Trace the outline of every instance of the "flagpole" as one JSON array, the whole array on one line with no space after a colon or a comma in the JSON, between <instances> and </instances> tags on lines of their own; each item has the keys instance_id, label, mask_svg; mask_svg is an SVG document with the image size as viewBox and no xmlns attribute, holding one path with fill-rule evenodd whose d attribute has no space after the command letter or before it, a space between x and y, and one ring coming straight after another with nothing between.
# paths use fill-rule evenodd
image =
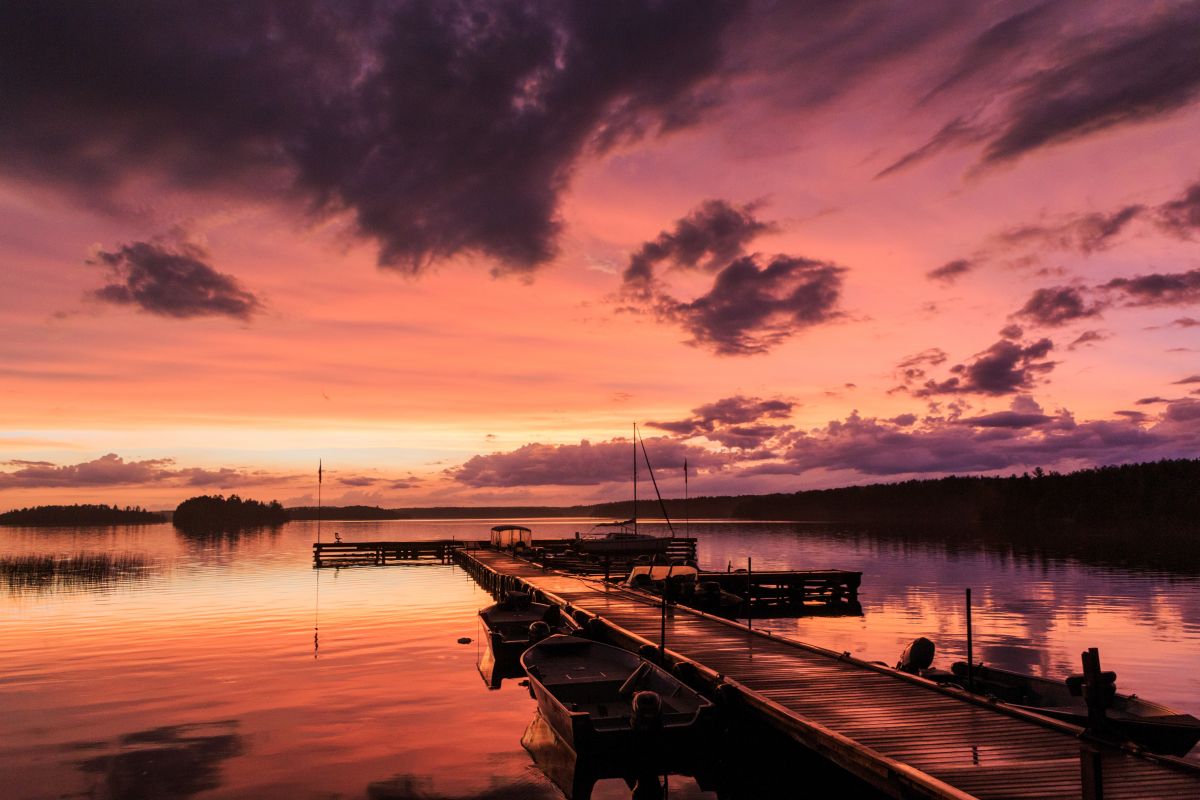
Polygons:
<instances>
[{"instance_id":1,"label":"flagpole","mask_svg":"<svg viewBox=\"0 0 1200 800\"><path fill-rule=\"evenodd\" d=\"M634 534L638 533L637 506L637 483L638 479L637 452L637 426L635 422L633 425L633 513L632 517Z\"/></svg>"},{"instance_id":2,"label":"flagpole","mask_svg":"<svg viewBox=\"0 0 1200 800\"><path fill-rule=\"evenodd\" d=\"M685 537L690 537L690 510L688 504L688 463L685 455L684 466L685 492Z\"/></svg>"},{"instance_id":3,"label":"flagpole","mask_svg":"<svg viewBox=\"0 0 1200 800\"><path fill-rule=\"evenodd\" d=\"M318 478L318 496L317 519L318 544L321 542L321 504L322 506L321 494L323 479L323 464L321 459L319 459Z\"/></svg>"}]
</instances>

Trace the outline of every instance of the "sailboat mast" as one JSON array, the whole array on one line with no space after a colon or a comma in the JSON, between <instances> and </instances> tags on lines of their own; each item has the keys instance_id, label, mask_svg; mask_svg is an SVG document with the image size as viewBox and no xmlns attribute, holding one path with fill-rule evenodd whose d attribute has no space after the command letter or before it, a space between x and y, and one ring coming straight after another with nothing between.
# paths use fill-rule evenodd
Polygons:
<instances>
[{"instance_id":1,"label":"sailboat mast","mask_svg":"<svg viewBox=\"0 0 1200 800\"><path fill-rule=\"evenodd\" d=\"M633 445L633 512L632 516L634 533L637 534L637 494L638 472L637 431L636 421L633 425L633 437L632 441Z\"/></svg>"}]
</instances>

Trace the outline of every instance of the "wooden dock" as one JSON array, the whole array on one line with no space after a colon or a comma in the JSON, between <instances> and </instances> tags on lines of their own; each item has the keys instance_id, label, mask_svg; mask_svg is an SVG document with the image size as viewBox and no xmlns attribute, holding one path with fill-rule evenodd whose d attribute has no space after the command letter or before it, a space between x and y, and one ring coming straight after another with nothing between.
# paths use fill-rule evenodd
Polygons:
<instances>
[{"instance_id":1,"label":"wooden dock","mask_svg":"<svg viewBox=\"0 0 1200 800\"><path fill-rule=\"evenodd\" d=\"M742 618L775 618L811 615L862 615L858 596L862 572L835 570L781 570L721 572L700 572L699 581L717 583L722 590L741 596L746 604L735 613ZM442 539L419 541L361 541L313 543L313 564L317 568L394 564L428 561L447 562L458 548L474 551L489 546L483 541ZM572 549L574 539L537 540L536 547L510 552L513 557L542 569L619 580L628 574L633 566L648 563L628 554L608 557L586 556ZM696 539L681 537L672 541L667 553L655 557L671 563L696 563Z\"/></svg>"},{"instance_id":2,"label":"wooden dock","mask_svg":"<svg viewBox=\"0 0 1200 800\"><path fill-rule=\"evenodd\" d=\"M1089 739L1080 728L1033 715L842 654L790 640L682 607L669 609L666 624L666 663L685 679L714 696L731 715L748 714L785 734L810 751L891 797L996 800L1016 798L1059 798L1077 800L1126 800L1156 798L1200 798L1200 767L1178 759L1159 757ZM591 578L557 572L489 549L455 549L452 557L483 585L495 592L521 588L560 606L619 645L652 653L659 643L661 610L650 598Z\"/></svg>"},{"instance_id":3,"label":"wooden dock","mask_svg":"<svg viewBox=\"0 0 1200 800\"><path fill-rule=\"evenodd\" d=\"M448 564L454 551L468 544L478 547L478 543L470 543L455 540L405 541L379 541L325 542L313 544L313 563L316 568L358 565L381 565L390 563L432 561Z\"/></svg>"}]
</instances>

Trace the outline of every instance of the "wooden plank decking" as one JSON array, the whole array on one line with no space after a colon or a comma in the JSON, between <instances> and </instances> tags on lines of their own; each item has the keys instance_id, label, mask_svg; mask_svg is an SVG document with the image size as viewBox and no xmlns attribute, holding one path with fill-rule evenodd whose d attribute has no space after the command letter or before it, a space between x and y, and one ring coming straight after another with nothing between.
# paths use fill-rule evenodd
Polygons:
<instances>
[{"instance_id":1,"label":"wooden plank decking","mask_svg":"<svg viewBox=\"0 0 1200 800\"><path fill-rule=\"evenodd\" d=\"M679 607L668 614L666 642L669 662L688 663L714 686L724 684L740 708L754 714L828 760L894 797L967 798L1082 798L1084 794L1081 752L1094 748L1078 728L991 704L958 691L839 654L758 631ZM596 580L553 572L489 549L456 551L455 558L484 585L496 591L519 587L536 591L583 617L599 616L612 634L630 647L658 642L661 622L660 608L637 593L617 589ZM1112 746L1095 745L1102 766L1104 800L1144 798L1200 798L1200 767L1174 759L1151 756Z\"/></svg>"}]
</instances>

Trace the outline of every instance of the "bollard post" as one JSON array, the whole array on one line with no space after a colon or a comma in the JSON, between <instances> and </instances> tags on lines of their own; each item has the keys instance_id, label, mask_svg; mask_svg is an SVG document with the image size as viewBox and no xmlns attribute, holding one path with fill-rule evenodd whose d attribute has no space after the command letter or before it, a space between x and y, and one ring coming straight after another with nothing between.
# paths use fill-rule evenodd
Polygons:
<instances>
[{"instance_id":1,"label":"bollard post","mask_svg":"<svg viewBox=\"0 0 1200 800\"><path fill-rule=\"evenodd\" d=\"M1082 743L1080 753L1082 800L1103 800L1103 755L1100 750L1086 743Z\"/></svg>"},{"instance_id":2,"label":"bollard post","mask_svg":"<svg viewBox=\"0 0 1200 800\"><path fill-rule=\"evenodd\" d=\"M967 673L968 691L974 692L973 675L974 670L973 647L972 615L971 602L971 588L966 588L966 617L967 639Z\"/></svg>"}]
</instances>

